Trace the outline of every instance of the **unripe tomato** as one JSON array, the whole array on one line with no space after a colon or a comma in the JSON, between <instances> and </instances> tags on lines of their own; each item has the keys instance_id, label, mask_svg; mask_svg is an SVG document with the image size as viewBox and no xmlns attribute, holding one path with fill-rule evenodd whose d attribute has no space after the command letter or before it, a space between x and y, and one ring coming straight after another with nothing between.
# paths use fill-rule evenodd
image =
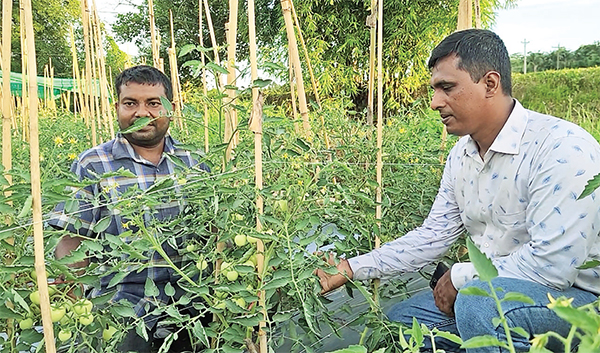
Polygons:
<instances>
[{"instance_id":1,"label":"unripe tomato","mask_svg":"<svg viewBox=\"0 0 600 353\"><path fill-rule=\"evenodd\" d=\"M217 301L216 303L215 301L214 307L217 309L221 309L221 310L226 308L226 303L223 301Z\"/></svg>"},{"instance_id":2,"label":"unripe tomato","mask_svg":"<svg viewBox=\"0 0 600 353\"><path fill-rule=\"evenodd\" d=\"M188 244L186 248L187 252L192 252L196 250L196 246L192 244L189 245Z\"/></svg>"},{"instance_id":3,"label":"unripe tomato","mask_svg":"<svg viewBox=\"0 0 600 353\"><path fill-rule=\"evenodd\" d=\"M93 315L88 313L89 314L84 314L79 317L79 323L85 326L92 324L94 320L94 316Z\"/></svg>"},{"instance_id":4,"label":"unripe tomato","mask_svg":"<svg viewBox=\"0 0 600 353\"><path fill-rule=\"evenodd\" d=\"M227 272L226 276L229 281L234 281L238 279L239 275L238 271L232 270L228 272Z\"/></svg>"},{"instance_id":5,"label":"unripe tomato","mask_svg":"<svg viewBox=\"0 0 600 353\"><path fill-rule=\"evenodd\" d=\"M257 243L258 239L258 238L251 236L247 236L246 238L249 243L253 244Z\"/></svg>"},{"instance_id":6,"label":"unripe tomato","mask_svg":"<svg viewBox=\"0 0 600 353\"><path fill-rule=\"evenodd\" d=\"M86 299L81 299L75 303L72 308L72 309L77 315L87 314L91 312L93 308L93 304L90 300Z\"/></svg>"},{"instance_id":7,"label":"unripe tomato","mask_svg":"<svg viewBox=\"0 0 600 353\"><path fill-rule=\"evenodd\" d=\"M30 299L33 304L40 305L40 294L38 290L35 291L30 293L29 296Z\"/></svg>"},{"instance_id":8,"label":"unripe tomato","mask_svg":"<svg viewBox=\"0 0 600 353\"><path fill-rule=\"evenodd\" d=\"M58 339L63 342L68 341L72 336L72 334L70 330L61 330L58 334Z\"/></svg>"},{"instance_id":9,"label":"unripe tomato","mask_svg":"<svg viewBox=\"0 0 600 353\"><path fill-rule=\"evenodd\" d=\"M107 341L110 340L117 331L117 330L118 329L113 326L108 326L108 328L104 329L102 335L103 339Z\"/></svg>"},{"instance_id":10,"label":"unripe tomato","mask_svg":"<svg viewBox=\"0 0 600 353\"><path fill-rule=\"evenodd\" d=\"M30 329L33 327L33 319L31 318L26 318L20 321L19 322L19 326L21 330L25 330Z\"/></svg>"},{"instance_id":11,"label":"unripe tomato","mask_svg":"<svg viewBox=\"0 0 600 353\"><path fill-rule=\"evenodd\" d=\"M245 309L247 304L243 297L238 297L240 298L235 298L233 301L239 306Z\"/></svg>"},{"instance_id":12,"label":"unripe tomato","mask_svg":"<svg viewBox=\"0 0 600 353\"><path fill-rule=\"evenodd\" d=\"M235 236L234 240L235 244L239 247L242 247L247 244L247 239L246 235L242 234L239 234Z\"/></svg>"},{"instance_id":13,"label":"unripe tomato","mask_svg":"<svg viewBox=\"0 0 600 353\"><path fill-rule=\"evenodd\" d=\"M62 306L51 306L50 312L51 314L51 321L54 322L58 322L62 320L66 313L66 308Z\"/></svg>"},{"instance_id":14,"label":"unripe tomato","mask_svg":"<svg viewBox=\"0 0 600 353\"><path fill-rule=\"evenodd\" d=\"M204 271L208 266L207 260L203 259L201 260L200 260L196 263L196 267L201 271Z\"/></svg>"}]
</instances>

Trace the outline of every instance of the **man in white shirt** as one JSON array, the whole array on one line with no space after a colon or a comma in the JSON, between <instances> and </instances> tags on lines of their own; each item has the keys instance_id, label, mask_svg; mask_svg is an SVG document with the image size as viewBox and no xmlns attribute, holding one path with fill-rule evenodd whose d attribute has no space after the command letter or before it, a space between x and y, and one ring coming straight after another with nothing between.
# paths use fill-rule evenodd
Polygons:
<instances>
[{"instance_id":1,"label":"man in white shirt","mask_svg":"<svg viewBox=\"0 0 600 353\"><path fill-rule=\"evenodd\" d=\"M528 351L534 334L552 331L567 336L570 326L547 308L549 293L556 298L563 295L574 299L573 306L594 302L600 292L600 272L599 268L577 269L586 262L600 257L600 241L597 236L600 229L600 199L596 193L577 201L589 179L600 173L600 147L595 139L583 129L569 122L525 109L512 97L510 60L503 42L495 33L485 30L471 29L450 34L433 51L429 63L432 75L430 82L434 91L431 108L438 111L449 133L462 137L449 153L438 193L429 215L422 226L370 253L339 262L339 274L330 276L318 270L323 292L327 292L344 284L349 279L391 278L406 272L414 272L441 258L465 230L476 246L492 260L500 275L492 283L506 292L514 291L523 293L535 300L533 305L511 301L502 304L511 327L520 326L528 332L529 338L512 335L517 351ZM413 317L429 326L460 335L463 340L482 335L492 335L506 341L503 327L494 325L492 319L498 316L494 302L488 297L463 295L457 291L467 286L476 286L489 291L488 283L481 283L472 263L458 263L441 277L433 291L427 291L395 305L388 314L389 319L411 325ZM438 347L458 351L459 347L446 340L440 340ZM484 347L467 352L500 352L499 347ZM551 340L549 350L561 350L559 343Z\"/></svg>"}]
</instances>

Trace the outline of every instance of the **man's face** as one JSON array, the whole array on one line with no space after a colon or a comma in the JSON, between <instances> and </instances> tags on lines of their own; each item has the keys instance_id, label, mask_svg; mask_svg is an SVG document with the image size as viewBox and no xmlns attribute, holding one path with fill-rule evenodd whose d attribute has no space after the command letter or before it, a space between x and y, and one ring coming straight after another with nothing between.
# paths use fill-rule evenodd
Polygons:
<instances>
[{"instance_id":1,"label":"man's face","mask_svg":"<svg viewBox=\"0 0 600 353\"><path fill-rule=\"evenodd\" d=\"M460 59L453 54L440 60L433 68L430 83L434 91L431 104L431 109L439 111L443 123L447 128L447 132L458 136L470 135L475 138L478 132L486 128L489 122L488 115L485 108L486 92L485 77L475 84L468 72L458 69L457 65Z\"/></svg>"},{"instance_id":2,"label":"man's face","mask_svg":"<svg viewBox=\"0 0 600 353\"><path fill-rule=\"evenodd\" d=\"M136 119L143 117L147 117L151 119L156 119L143 128L130 134L126 134L125 137L131 144L144 147L152 147L156 146L162 142L169 128L170 118L166 116L166 111L163 106L160 99L161 96L166 96L164 86L160 84L142 84L130 82L122 85L116 106L118 124L121 130L125 129L132 125Z\"/></svg>"}]
</instances>

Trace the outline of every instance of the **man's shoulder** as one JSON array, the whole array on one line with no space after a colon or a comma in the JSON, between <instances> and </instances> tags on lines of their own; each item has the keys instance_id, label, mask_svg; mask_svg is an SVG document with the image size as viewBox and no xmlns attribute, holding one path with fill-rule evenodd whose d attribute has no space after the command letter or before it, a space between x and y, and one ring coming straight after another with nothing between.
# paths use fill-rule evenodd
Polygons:
<instances>
[{"instance_id":1,"label":"man's shoulder","mask_svg":"<svg viewBox=\"0 0 600 353\"><path fill-rule=\"evenodd\" d=\"M600 147L597 141L590 133L580 126L572 122L553 116L529 110L526 110L528 115L528 123L527 130L537 135L544 135L546 142L552 143L556 141L567 139L568 140L583 140L588 142L595 146Z\"/></svg>"},{"instance_id":2,"label":"man's shoulder","mask_svg":"<svg viewBox=\"0 0 600 353\"><path fill-rule=\"evenodd\" d=\"M102 158L107 158L112 159L112 152L115 140L113 139L84 151L79 155L78 160L80 164L85 164L96 161Z\"/></svg>"}]
</instances>

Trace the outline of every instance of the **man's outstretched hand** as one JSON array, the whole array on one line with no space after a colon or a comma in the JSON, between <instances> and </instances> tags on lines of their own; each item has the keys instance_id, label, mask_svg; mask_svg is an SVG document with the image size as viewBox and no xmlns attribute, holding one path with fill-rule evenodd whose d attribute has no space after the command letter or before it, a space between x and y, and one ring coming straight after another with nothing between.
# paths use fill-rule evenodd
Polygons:
<instances>
[{"instance_id":1,"label":"man's outstretched hand","mask_svg":"<svg viewBox=\"0 0 600 353\"><path fill-rule=\"evenodd\" d=\"M454 304L458 293L451 281L451 271L447 271L438 281L433 292L435 303L439 310L450 317L454 317Z\"/></svg>"},{"instance_id":2,"label":"man's outstretched hand","mask_svg":"<svg viewBox=\"0 0 600 353\"><path fill-rule=\"evenodd\" d=\"M322 289L321 294L324 294L341 286L345 284L348 280L353 278L353 273L351 267L346 259L342 259L336 267L338 269L339 273L331 275L326 273L320 269L315 270L315 273L319 278ZM335 265L335 258L331 254L327 262L331 265Z\"/></svg>"}]
</instances>

